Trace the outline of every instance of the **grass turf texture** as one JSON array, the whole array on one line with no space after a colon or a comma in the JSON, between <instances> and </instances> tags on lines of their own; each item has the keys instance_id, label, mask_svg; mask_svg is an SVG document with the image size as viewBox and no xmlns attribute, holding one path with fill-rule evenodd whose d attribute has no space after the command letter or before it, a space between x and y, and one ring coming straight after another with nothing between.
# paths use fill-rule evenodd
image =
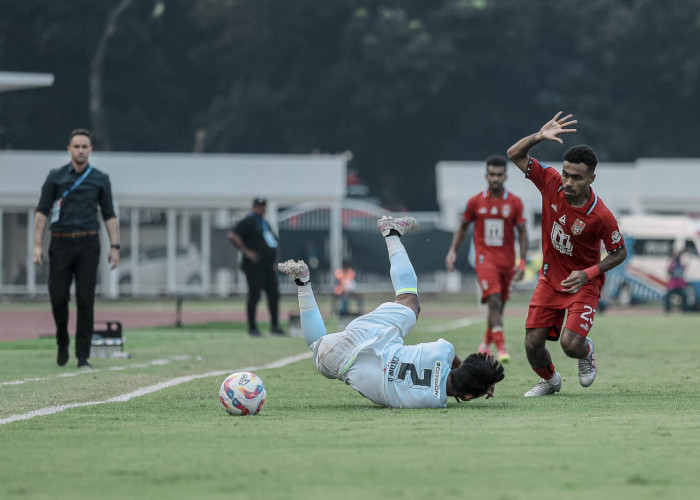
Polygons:
<instances>
[{"instance_id":1,"label":"grass turf texture","mask_svg":"<svg viewBox=\"0 0 700 500\"><path fill-rule=\"evenodd\" d=\"M504 381L497 386L495 399L458 404L452 400L444 410L381 409L341 383L321 377L309 358L281 368L256 370L267 386L268 400L259 416L229 417L218 402L218 390L224 375L200 379L125 402L84 407L0 426L0 497L5 498L440 498L544 499L613 498L693 498L700 489L700 373L697 316L620 317L601 315L593 330L600 372L595 383L587 390L578 385L576 361L566 358L556 342L548 345L564 381L561 394L540 398L521 397L538 379L526 363L522 343L523 319L507 319L506 332L512 356ZM244 325L215 324L174 329L156 329L126 332L133 359L93 360L97 371L64 378L56 375L75 372L73 357L68 367L56 368L53 339L0 343L0 383L39 377L48 379L0 386L0 419L53 405L106 399L176 377L263 364L306 351L302 338L247 339ZM482 335L483 323L437 335L424 332L446 321L422 317L407 342L414 343L442 337L454 343L460 356L474 350ZM173 358L166 364L148 364L151 360Z\"/></svg>"}]
</instances>

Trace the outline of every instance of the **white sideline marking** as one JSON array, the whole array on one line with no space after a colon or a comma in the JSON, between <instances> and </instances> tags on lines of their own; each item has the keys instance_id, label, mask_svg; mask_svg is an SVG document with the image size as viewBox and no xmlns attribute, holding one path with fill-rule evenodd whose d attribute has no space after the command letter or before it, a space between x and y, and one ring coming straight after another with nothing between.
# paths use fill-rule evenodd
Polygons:
<instances>
[{"instance_id":1,"label":"white sideline marking","mask_svg":"<svg viewBox=\"0 0 700 500\"><path fill-rule=\"evenodd\" d=\"M0 425L26 420L39 416L54 414L74 408L91 406L113 402L125 402L138 397L198 379L208 377L225 375L233 372L229 370L208 372L203 374L179 377L105 400L69 404L45 408L22 414L14 415L0 420ZM264 365L248 367L232 371L254 371L260 369L270 369L279 368L306 358L312 357L311 351L301 354L281 359ZM464 318L454 321L433 326L425 330L430 333L440 333L471 325L484 320L475 318ZM131 364L129 368L143 367L166 364L171 360L178 360L189 359L191 356L174 356L165 360L154 360L149 363ZM0 385L16 385L31 381L40 381L47 380L54 377L43 377L0 383ZM87 373L99 372L99 369L93 369L56 375L60 377L69 377ZM127 369L121 365L107 369L115 371Z\"/></svg>"},{"instance_id":2,"label":"white sideline marking","mask_svg":"<svg viewBox=\"0 0 700 500\"><path fill-rule=\"evenodd\" d=\"M46 381L55 378L62 378L73 377L85 374L100 372L100 369L82 369L77 371L63 373L47 377L37 377L11 381L0 382L0 386L11 385L19 385L29 382ZM151 366L160 366L168 364L173 361L179 361L191 359L191 356L187 355L175 355L164 359L158 359L145 363L132 364L127 366L115 366L107 368L107 371L119 371L134 368L145 368Z\"/></svg>"},{"instance_id":3,"label":"white sideline marking","mask_svg":"<svg viewBox=\"0 0 700 500\"><path fill-rule=\"evenodd\" d=\"M448 323L438 324L426 329L427 333L442 333L464 327L483 321L483 318L471 318L467 317L453 321Z\"/></svg>"},{"instance_id":4,"label":"white sideline marking","mask_svg":"<svg viewBox=\"0 0 700 500\"><path fill-rule=\"evenodd\" d=\"M137 397L143 396L167 388L172 387L195 380L209 377L227 375L236 371L253 371L261 369L269 369L282 367L312 356L312 352L305 352L305 353L284 358L264 365L247 367L234 370L223 370L213 371L202 374L178 377L153 385L141 388L131 392L101 401L93 401L55 406L32 411L27 413L14 415L0 420L0 425L2 425L24 420L28 420L39 416L50 415L74 408L91 406L114 402L125 402Z\"/></svg>"}]
</instances>

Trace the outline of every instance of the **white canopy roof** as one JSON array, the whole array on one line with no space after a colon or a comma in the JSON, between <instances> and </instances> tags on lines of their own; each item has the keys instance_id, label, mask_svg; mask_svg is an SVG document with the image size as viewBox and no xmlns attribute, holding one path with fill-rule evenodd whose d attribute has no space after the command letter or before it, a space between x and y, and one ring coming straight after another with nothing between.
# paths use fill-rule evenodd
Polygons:
<instances>
[{"instance_id":1,"label":"white canopy roof","mask_svg":"<svg viewBox=\"0 0 700 500\"><path fill-rule=\"evenodd\" d=\"M342 155L273 155L138 153L95 152L90 157L90 163L110 176L115 201L120 207L161 208L195 208L206 209L229 208L248 208L254 196L262 196L278 206L291 206L311 200L328 204L338 203L345 197L346 181L346 157ZM0 151L0 207L33 207L38 201L41 187L50 170L66 164L70 159L68 151Z\"/></svg>"},{"instance_id":2,"label":"white canopy roof","mask_svg":"<svg viewBox=\"0 0 700 500\"><path fill-rule=\"evenodd\" d=\"M8 72L0 71L0 92L50 86L54 84L54 75L46 73L34 73Z\"/></svg>"}]
</instances>

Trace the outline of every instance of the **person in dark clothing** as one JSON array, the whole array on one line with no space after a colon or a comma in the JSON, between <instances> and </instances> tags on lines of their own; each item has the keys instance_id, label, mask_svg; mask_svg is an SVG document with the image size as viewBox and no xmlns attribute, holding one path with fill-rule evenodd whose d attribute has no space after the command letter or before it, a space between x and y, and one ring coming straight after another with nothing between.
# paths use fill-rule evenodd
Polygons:
<instances>
[{"instance_id":1,"label":"person in dark clothing","mask_svg":"<svg viewBox=\"0 0 700 500\"><path fill-rule=\"evenodd\" d=\"M266 212L266 199L258 197L253 200L251 212L234 226L228 233L228 238L231 242L243 255L241 267L246 276L248 286L247 311L248 332L251 337L261 337L256 321L256 315L257 305L264 289L267 299L271 324L271 335L285 335L284 331L279 324L279 295L278 280L275 267L276 263L278 240L264 216Z\"/></svg>"},{"instance_id":2,"label":"person in dark clothing","mask_svg":"<svg viewBox=\"0 0 700 500\"><path fill-rule=\"evenodd\" d=\"M686 288L687 284L684 277L685 269L685 265L682 259L683 251L677 250L672 253L670 262L667 270L669 278L667 285L667 291L664 300L664 312L669 313L672 307L672 296L677 295L680 299L681 311L688 311L688 304Z\"/></svg>"},{"instance_id":3,"label":"person in dark clothing","mask_svg":"<svg viewBox=\"0 0 700 500\"><path fill-rule=\"evenodd\" d=\"M42 239L47 219L49 219L51 238L49 249L49 292L55 324L58 349L57 364L63 367L69 360L69 340L68 327L70 288L74 277L76 286L77 323L75 341L75 352L79 368L92 368L88 361L94 324L95 289L100 252L98 206L109 237L110 249L108 260L113 270L119 263L119 248L117 219L113 204L110 179L107 175L89 164L89 155L92 150L90 131L84 129L77 129L70 132L68 150L72 158L68 164L50 171L44 183L35 215L33 262L38 265L43 265L43 254Z\"/></svg>"}]
</instances>

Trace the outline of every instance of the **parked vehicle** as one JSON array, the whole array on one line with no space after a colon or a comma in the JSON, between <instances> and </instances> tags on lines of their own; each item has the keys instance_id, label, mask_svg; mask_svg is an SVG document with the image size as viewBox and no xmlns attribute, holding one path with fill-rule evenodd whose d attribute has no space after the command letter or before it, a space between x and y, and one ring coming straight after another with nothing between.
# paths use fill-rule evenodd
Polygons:
<instances>
[{"instance_id":1,"label":"parked vehicle","mask_svg":"<svg viewBox=\"0 0 700 500\"><path fill-rule=\"evenodd\" d=\"M161 293L166 291L168 277L167 258L167 250L165 246L139 248L138 267L138 276L139 292ZM176 249L175 262L175 281L177 285L197 286L201 284L201 256L199 250L193 245L181 246ZM120 293L130 293L135 274L131 261L131 249L125 248L120 256L119 275Z\"/></svg>"},{"instance_id":2,"label":"parked vehicle","mask_svg":"<svg viewBox=\"0 0 700 500\"><path fill-rule=\"evenodd\" d=\"M685 275L689 308L697 308L700 304L700 234L698 224L690 217L660 216L628 216L620 219L619 225L626 242L628 257L624 263L606 274L606 282L603 292L603 298L624 306L636 303L654 302L663 300L669 278L667 271L673 249L684 250Z\"/></svg>"}]
</instances>

